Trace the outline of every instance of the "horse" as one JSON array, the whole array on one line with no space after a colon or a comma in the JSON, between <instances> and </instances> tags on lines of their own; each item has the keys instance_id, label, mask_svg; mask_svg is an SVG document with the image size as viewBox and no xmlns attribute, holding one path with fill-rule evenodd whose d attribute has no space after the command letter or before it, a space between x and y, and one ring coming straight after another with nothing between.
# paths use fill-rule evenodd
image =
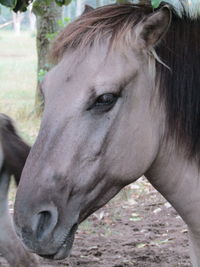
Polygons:
<instances>
[{"instance_id":1,"label":"horse","mask_svg":"<svg viewBox=\"0 0 200 267\"><path fill-rule=\"evenodd\" d=\"M52 259L63 259L69 255L78 225L91 214L104 205L111 199L125 186L135 181L144 174L150 182L171 204L187 224L189 231L191 258L194 267L200 266L200 126L200 76L198 72L200 68L200 20L195 8L183 6L179 14L173 6L164 3L155 11L150 5L128 4L110 5L91 10L67 26L55 41L52 51L52 56L56 65L46 76L41 87L45 103L43 116L38 136L31 150L23 171L16 198L14 216L17 234L30 250L44 257Z\"/></svg>"},{"instance_id":2,"label":"horse","mask_svg":"<svg viewBox=\"0 0 200 267\"><path fill-rule=\"evenodd\" d=\"M22 170L29 152L30 148L18 135L14 126L10 118L4 114L0 113L0 252L5 258L12 267L32 267L37 266L37 262L36 258L27 251L17 236L14 229L13 224L11 217L9 213L8 204L8 192L11 176L13 175L17 186L18 185L20 178Z\"/></svg>"}]
</instances>

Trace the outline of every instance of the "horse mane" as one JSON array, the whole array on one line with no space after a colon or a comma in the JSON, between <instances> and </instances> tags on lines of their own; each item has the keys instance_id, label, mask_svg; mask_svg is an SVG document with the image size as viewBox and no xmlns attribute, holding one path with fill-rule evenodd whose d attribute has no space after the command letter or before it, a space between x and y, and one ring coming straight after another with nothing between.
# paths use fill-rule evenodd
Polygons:
<instances>
[{"instance_id":1,"label":"horse mane","mask_svg":"<svg viewBox=\"0 0 200 267\"><path fill-rule=\"evenodd\" d=\"M158 56L165 64L156 63L156 79L160 84L160 97L166 109L167 128L166 135L173 137L177 145L181 147L184 145L187 156L196 159L200 162L200 76L198 72L200 68L200 20L197 15L200 13L200 5L198 2L195 7L199 7L198 13L195 9L182 4L179 8L176 6L172 6L173 14L171 26L164 38L155 49ZM95 41L100 41L101 39L109 37L112 44L120 41L124 41L124 38L129 31L146 16L153 12L152 6L148 5L122 4L124 5L110 5L98 8L85 14L67 26L57 39L53 47L52 54L55 60L59 60L67 49L74 49L93 45ZM177 0L178 4L186 2ZM171 71L163 65L167 64ZM172 0L166 0L167 3Z\"/></svg>"},{"instance_id":2,"label":"horse mane","mask_svg":"<svg viewBox=\"0 0 200 267\"><path fill-rule=\"evenodd\" d=\"M186 154L191 158L196 158L200 163L200 77L199 73L200 67L200 19L192 19L184 15L182 18L174 16L170 29L160 44L155 50L164 63L170 67L171 71L168 70L158 62L156 70L157 74L157 79L160 83L160 95L165 104L167 117L168 131L168 135L174 138L178 146L184 145Z\"/></svg>"},{"instance_id":3,"label":"horse mane","mask_svg":"<svg viewBox=\"0 0 200 267\"><path fill-rule=\"evenodd\" d=\"M10 175L14 175L15 180L18 185L20 178L25 162L30 150L30 146L29 146L21 139L17 133L15 128L11 120L8 116L5 115L0 113L0 140L2 144L2 146L4 157L3 169L5 169Z\"/></svg>"}]
</instances>

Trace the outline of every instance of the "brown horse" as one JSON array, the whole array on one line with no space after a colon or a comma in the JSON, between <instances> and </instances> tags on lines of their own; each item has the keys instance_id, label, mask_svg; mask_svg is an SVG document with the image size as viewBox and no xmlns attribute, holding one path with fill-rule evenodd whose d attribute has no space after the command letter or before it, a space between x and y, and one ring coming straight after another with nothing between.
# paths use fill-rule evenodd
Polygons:
<instances>
[{"instance_id":1,"label":"brown horse","mask_svg":"<svg viewBox=\"0 0 200 267\"><path fill-rule=\"evenodd\" d=\"M199 172L200 156L200 77L200 20L195 16L190 18L183 5L181 18L170 6L164 6L154 11L150 6L128 4L105 6L89 12L70 24L62 33L56 42L53 51L53 55L59 63L48 73L42 86L45 102L45 107L39 135L28 157L21 179L15 205L15 220L19 236L31 250L45 257L56 259L66 258L71 249L75 232L80 222L106 203L126 185L133 182L144 174L154 186L176 209L189 227L191 246L191 258L194 266L200 266L200 176Z\"/></svg>"},{"instance_id":2,"label":"brown horse","mask_svg":"<svg viewBox=\"0 0 200 267\"><path fill-rule=\"evenodd\" d=\"M22 170L29 152L30 148L18 135L14 126L10 118L4 114L0 114L0 253L5 257L9 264L13 267L33 267L37 266L37 262L34 256L25 250L21 242L18 238L13 228L12 220L9 213L8 204L8 192L10 181L11 175L14 175L15 180L17 185L19 182Z\"/></svg>"}]
</instances>

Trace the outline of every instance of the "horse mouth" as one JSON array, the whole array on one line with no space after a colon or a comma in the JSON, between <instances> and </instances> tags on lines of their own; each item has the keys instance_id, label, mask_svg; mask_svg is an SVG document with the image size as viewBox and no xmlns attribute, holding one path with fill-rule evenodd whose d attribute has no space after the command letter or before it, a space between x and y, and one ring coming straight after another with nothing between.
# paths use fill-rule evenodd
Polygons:
<instances>
[{"instance_id":1,"label":"horse mouth","mask_svg":"<svg viewBox=\"0 0 200 267\"><path fill-rule=\"evenodd\" d=\"M72 247L74 241L75 233L78 227L78 224L74 224L71 229L68 233L66 237L62 243L62 244L58 249L56 253L48 255L49 254L39 254L39 256L50 259L55 260L60 260L64 259L69 256L71 251Z\"/></svg>"}]
</instances>

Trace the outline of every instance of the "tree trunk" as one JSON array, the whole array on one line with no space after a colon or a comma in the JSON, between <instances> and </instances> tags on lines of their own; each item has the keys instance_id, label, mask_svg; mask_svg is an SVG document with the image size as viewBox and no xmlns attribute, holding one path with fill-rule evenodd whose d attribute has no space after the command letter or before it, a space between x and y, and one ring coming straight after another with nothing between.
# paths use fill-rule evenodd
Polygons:
<instances>
[{"instance_id":1,"label":"tree trunk","mask_svg":"<svg viewBox=\"0 0 200 267\"><path fill-rule=\"evenodd\" d=\"M13 17L13 21L14 31L16 35L19 35L21 30L21 22L23 18L24 15L22 13L18 12L17 13L13 12L12 13Z\"/></svg>"},{"instance_id":2,"label":"tree trunk","mask_svg":"<svg viewBox=\"0 0 200 267\"><path fill-rule=\"evenodd\" d=\"M41 93L40 87L40 83L44 75L50 68L51 67L49 61L49 52L51 41L50 39L52 39L54 33L58 32L59 30L58 20L62 17L62 8L57 5L54 1L50 3L52 4L46 5L45 6L44 1L41 1L43 5L42 8L43 11L41 15L36 14L37 36L37 41L36 39L37 44L38 66L38 82L36 91L35 102L35 110L37 115L40 115L44 105L43 97Z\"/></svg>"},{"instance_id":3,"label":"tree trunk","mask_svg":"<svg viewBox=\"0 0 200 267\"><path fill-rule=\"evenodd\" d=\"M96 7L100 7L102 5L101 0L96 0Z\"/></svg>"},{"instance_id":4,"label":"tree trunk","mask_svg":"<svg viewBox=\"0 0 200 267\"><path fill-rule=\"evenodd\" d=\"M36 18L33 12L32 11L32 4L31 4L28 9L29 24L29 27L31 32L35 32L36 28Z\"/></svg>"},{"instance_id":5,"label":"tree trunk","mask_svg":"<svg viewBox=\"0 0 200 267\"><path fill-rule=\"evenodd\" d=\"M76 0L76 17L80 16L82 13L84 9L85 4L85 0Z\"/></svg>"}]
</instances>

